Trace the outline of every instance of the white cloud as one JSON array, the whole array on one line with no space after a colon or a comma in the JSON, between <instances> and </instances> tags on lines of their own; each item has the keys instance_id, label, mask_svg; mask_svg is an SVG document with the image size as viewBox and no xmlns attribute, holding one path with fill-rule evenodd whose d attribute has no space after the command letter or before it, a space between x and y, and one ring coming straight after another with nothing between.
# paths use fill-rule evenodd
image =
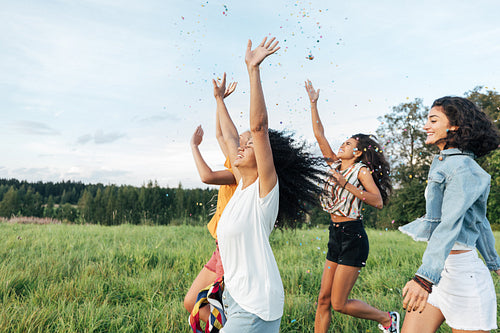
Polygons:
<instances>
[{"instance_id":1,"label":"white cloud","mask_svg":"<svg viewBox=\"0 0 500 333\"><path fill-rule=\"evenodd\" d=\"M23 133L33 135L60 135L60 131L54 129L48 125L41 122L35 121L28 121L19 121L13 124L14 129Z\"/></svg>"},{"instance_id":2,"label":"white cloud","mask_svg":"<svg viewBox=\"0 0 500 333\"><path fill-rule=\"evenodd\" d=\"M223 158L214 139L215 104L210 80L226 71L230 80L240 81L237 90L226 102L239 131L248 129L249 86L244 60L246 41L250 37L256 45L263 35L276 34L282 49L264 62L262 69L262 78L271 127L279 129L290 128L299 136L313 142L308 102L302 83L309 77L321 91L319 109L327 133L335 150L346 137L359 132L373 133L378 125L377 118L408 98L422 97L427 104L444 94L458 95L478 84L499 88L500 66L497 57L500 47L500 29L496 23L500 5L495 1L464 2L427 0L417 3L394 1L375 2L366 0L336 3L314 0L306 2L275 2L263 1L226 3L209 1L193 2L158 1L68 0L33 2L20 0L3 3L0 15L0 103L3 121L0 125L0 154L4 155L0 176L48 180L67 177L77 180L124 183L138 185L150 179L157 179L162 185L177 186L180 180L185 186L201 186L189 149L189 140L196 125L202 124L206 132L202 150L209 164L219 166ZM309 51L315 55L314 61L305 59Z\"/></svg>"}]
</instances>

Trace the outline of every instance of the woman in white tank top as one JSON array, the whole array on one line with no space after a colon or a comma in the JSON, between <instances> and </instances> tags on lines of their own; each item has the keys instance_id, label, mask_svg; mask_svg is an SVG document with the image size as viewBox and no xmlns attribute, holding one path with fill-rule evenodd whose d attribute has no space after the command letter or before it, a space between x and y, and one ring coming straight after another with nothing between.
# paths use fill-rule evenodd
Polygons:
<instances>
[{"instance_id":1,"label":"woman in white tank top","mask_svg":"<svg viewBox=\"0 0 500 333\"><path fill-rule=\"evenodd\" d=\"M223 296L224 310L227 320L221 332L279 332L281 318L283 314L284 292L279 270L269 242L269 235L276 226L288 226L305 216L304 202L313 203L320 192L320 159L307 152L302 144L298 144L290 135L268 129L268 119L260 77L260 64L265 58L278 50L277 41L264 39L261 44L253 50L251 41L248 42L245 59L250 81L250 127L251 137L245 146L239 147L239 135L223 102L223 97L225 90L226 74L221 81L213 80L214 90L222 132L238 187L224 210L219 222L217 233L221 258L224 270L224 292Z\"/></svg>"}]
</instances>

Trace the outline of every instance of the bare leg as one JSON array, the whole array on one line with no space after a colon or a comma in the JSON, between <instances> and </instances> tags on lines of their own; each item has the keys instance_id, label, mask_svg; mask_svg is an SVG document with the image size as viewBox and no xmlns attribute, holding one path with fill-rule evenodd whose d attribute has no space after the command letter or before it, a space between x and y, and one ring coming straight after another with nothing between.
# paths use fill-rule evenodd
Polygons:
<instances>
[{"instance_id":1,"label":"bare leg","mask_svg":"<svg viewBox=\"0 0 500 333\"><path fill-rule=\"evenodd\" d=\"M357 267L338 265L335 274L333 284L333 289L331 297L332 306L335 311L355 317L365 319L373 320L385 326L390 325L391 319L390 315L386 312L377 309L360 300L348 299L348 297L359 275L361 268Z\"/></svg>"},{"instance_id":2,"label":"bare leg","mask_svg":"<svg viewBox=\"0 0 500 333\"><path fill-rule=\"evenodd\" d=\"M191 313L197 298L199 291L204 288L213 283L216 279L216 273L209 270L205 267L203 268L193 282L191 286L184 299L184 305L187 311ZM209 306L205 306L200 309L200 319L207 323L210 313Z\"/></svg>"},{"instance_id":3,"label":"bare leg","mask_svg":"<svg viewBox=\"0 0 500 333\"><path fill-rule=\"evenodd\" d=\"M323 272L316 314L315 319L315 333L326 333L329 328L331 320L331 292L337 264L331 261L326 260Z\"/></svg>"},{"instance_id":4,"label":"bare leg","mask_svg":"<svg viewBox=\"0 0 500 333\"><path fill-rule=\"evenodd\" d=\"M421 314L416 311L406 312L406 313L401 331L403 333L431 333L436 332L441 325L445 319L443 315L439 309L429 304L427 304ZM458 332L457 330L452 332Z\"/></svg>"}]
</instances>

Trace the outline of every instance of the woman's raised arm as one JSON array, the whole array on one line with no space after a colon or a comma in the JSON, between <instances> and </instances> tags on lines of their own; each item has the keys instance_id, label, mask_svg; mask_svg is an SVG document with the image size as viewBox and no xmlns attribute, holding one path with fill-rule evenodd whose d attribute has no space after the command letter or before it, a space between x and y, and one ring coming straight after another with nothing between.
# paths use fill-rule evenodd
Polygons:
<instances>
[{"instance_id":1,"label":"woman's raised arm","mask_svg":"<svg viewBox=\"0 0 500 333\"><path fill-rule=\"evenodd\" d=\"M331 148L331 147L325 136L324 132L324 128L320 119L318 111L317 104L319 96L320 89L314 90L312 83L309 79L305 83L305 87L309 97L311 107L312 125L314 134L319 146L322 153L328 164L332 164L334 162L338 160L338 158Z\"/></svg>"},{"instance_id":2,"label":"woman's raised arm","mask_svg":"<svg viewBox=\"0 0 500 333\"><path fill-rule=\"evenodd\" d=\"M252 135L259 180L260 196L264 197L273 189L277 182L277 178L268 132L268 117L260 76L260 65L265 58L279 50L278 43L274 37L267 42L267 37L252 51L252 43L249 39L247 47L245 58L250 81L250 130Z\"/></svg>"},{"instance_id":3,"label":"woman's raised arm","mask_svg":"<svg viewBox=\"0 0 500 333\"><path fill-rule=\"evenodd\" d=\"M231 118L224 102L224 98L226 93L226 73L224 73L221 82L219 82L213 79L214 95L217 105L217 112L220 123L220 128L231 165L233 169L234 176L238 184L241 176L237 168L233 165L237 157L239 144L239 137L238 132Z\"/></svg>"}]
</instances>

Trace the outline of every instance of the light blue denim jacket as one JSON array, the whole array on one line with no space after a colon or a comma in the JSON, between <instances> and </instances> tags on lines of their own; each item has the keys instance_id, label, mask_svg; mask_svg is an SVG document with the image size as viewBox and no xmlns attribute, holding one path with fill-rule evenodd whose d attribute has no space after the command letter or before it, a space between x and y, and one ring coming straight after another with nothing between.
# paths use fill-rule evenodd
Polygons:
<instances>
[{"instance_id":1,"label":"light blue denim jacket","mask_svg":"<svg viewBox=\"0 0 500 333\"><path fill-rule=\"evenodd\" d=\"M399 228L399 230L411 236L417 241L429 241L422 259L422 263L416 274L422 276L435 284L439 283L446 258L455 243L477 248L483 257L489 270L500 270L500 258L495 249L495 240L489 222L486 217L486 208L490 185L490 175L483 170L473 159L474 155L469 152L463 152L455 148L442 151L434 157L429 173L426 194L426 215Z\"/></svg>"}]
</instances>

